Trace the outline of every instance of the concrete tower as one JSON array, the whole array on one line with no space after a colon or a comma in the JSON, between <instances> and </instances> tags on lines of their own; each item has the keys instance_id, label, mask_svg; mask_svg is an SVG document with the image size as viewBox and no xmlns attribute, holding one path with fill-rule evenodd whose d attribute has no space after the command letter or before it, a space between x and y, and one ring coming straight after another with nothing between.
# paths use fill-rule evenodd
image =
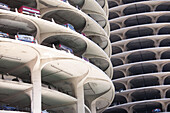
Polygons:
<instances>
[{"instance_id":1,"label":"concrete tower","mask_svg":"<svg viewBox=\"0 0 170 113\"><path fill-rule=\"evenodd\" d=\"M110 27L111 31L110 38L112 45L112 51L111 62L112 60L114 74L113 75L113 82L115 86L116 92L115 98L110 107L105 113L152 113L155 109L159 110L163 112L170 112L170 74L170 25L170 0L108 0L109 8L109 17Z\"/></svg>"}]
</instances>

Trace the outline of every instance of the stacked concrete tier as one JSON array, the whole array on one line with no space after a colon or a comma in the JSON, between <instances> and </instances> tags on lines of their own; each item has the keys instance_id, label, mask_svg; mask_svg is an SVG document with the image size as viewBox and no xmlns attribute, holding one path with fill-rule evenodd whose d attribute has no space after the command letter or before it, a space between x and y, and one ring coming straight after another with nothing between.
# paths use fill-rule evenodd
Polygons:
<instances>
[{"instance_id":1,"label":"stacked concrete tier","mask_svg":"<svg viewBox=\"0 0 170 113\"><path fill-rule=\"evenodd\" d=\"M113 78L112 80L116 90L115 98L111 106L103 113L152 113L155 109L160 110L163 112L170 112L170 87L169 89L170 81L170 46L170 0L108 0L109 8L109 19L111 32L110 34L110 38L112 45L112 54L111 59L113 66Z\"/></svg>"}]
</instances>

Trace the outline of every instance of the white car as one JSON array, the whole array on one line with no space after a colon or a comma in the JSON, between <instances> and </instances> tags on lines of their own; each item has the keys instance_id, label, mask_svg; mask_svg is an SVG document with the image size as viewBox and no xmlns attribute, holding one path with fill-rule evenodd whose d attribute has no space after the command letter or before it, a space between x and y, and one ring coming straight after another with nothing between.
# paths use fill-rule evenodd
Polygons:
<instances>
[{"instance_id":1,"label":"white car","mask_svg":"<svg viewBox=\"0 0 170 113\"><path fill-rule=\"evenodd\" d=\"M64 45L60 44L59 45L59 49L63 50L69 53L73 53L73 50L70 48Z\"/></svg>"},{"instance_id":2,"label":"white car","mask_svg":"<svg viewBox=\"0 0 170 113\"><path fill-rule=\"evenodd\" d=\"M35 43L35 38L33 36L29 35L18 34L14 36L17 38L15 39L22 41L33 43Z\"/></svg>"},{"instance_id":3,"label":"white car","mask_svg":"<svg viewBox=\"0 0 170 113\"><path fill-rule=\"evenodd\" d=\"M5 38L9 38L9 34L7 33L0 32L0 37Z\"/></svg>"},{"instance_id":4,"label":"white car","mask_svg":"<svg viewBox=\"0 0 170 113\"><path fill-rule=\"evenodd\" d=\"M3 3L0 3L0 9L10 10L10 7L7 7L9 6Z\"/></svg>"}]
</instances>

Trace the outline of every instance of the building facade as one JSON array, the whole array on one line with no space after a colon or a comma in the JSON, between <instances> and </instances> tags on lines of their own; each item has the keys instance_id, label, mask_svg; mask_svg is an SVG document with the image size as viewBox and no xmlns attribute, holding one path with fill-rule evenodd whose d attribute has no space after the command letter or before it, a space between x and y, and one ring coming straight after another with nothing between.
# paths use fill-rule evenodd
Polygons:
<instances>
[{"instance_id":1,"label":"building facade","mask_svg":"<svg viewBox=\"0 0 170 113\"><path fill-rule=\"evenodd\" d=\"M109 39L110 29L108 18L108 7L107 0L68 0L70 1L61 0L0 0L0 78L0 113L59 113L101 113L110 105L113 100L115 91L111 80L113 73L112 64L110 60L111 54L111 44Z\"/></svg>"},{"instance_id":2,"label":"building facade","mask_svg":"<svg viewBox=\"0 0 170 113\"><path fill-rule=\"evenodd\" d=\"M115 99L110 107L103 113L150 113L158 111L165 112L170 112L170 86L169 88L170 82L170 47L170 22L170 0L108 0L109 8L109 19L111 32L110 34L110 38L112 45L112 54L111 59L113 66L113 70L114 72L112 81L113 81L116 91Z\"/></svg>"}]
</instances>

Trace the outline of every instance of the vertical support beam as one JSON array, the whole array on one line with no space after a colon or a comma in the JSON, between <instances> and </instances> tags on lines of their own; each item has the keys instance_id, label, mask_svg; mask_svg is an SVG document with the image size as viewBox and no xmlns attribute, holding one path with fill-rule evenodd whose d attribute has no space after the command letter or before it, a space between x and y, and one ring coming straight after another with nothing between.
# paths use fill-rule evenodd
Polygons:
<instances>
[{"instance_id":1,"label":"vertical support beam","mask_svg":"<svg viewBox=\"0 0 170 113\"><path fill-rule=\"evenodd\" d=\"M31 78L33 86L32 91L32 96L31 101L32 99L31 104L31 113L41 113L41 70L39 69L35 69L37 70L32 70L31 73Z\"/></svg>"},{"instance_id":2,"label":"vertical support beam","mask_svg":"<svg viewBox=\"0 0 170 113\"><path fill-rule=\"evenodd\" d=\"M83 85L81 85L77 87L77 98L78 102L77 105L78 109L78 113L85 113L84 100L84 90Z\"/></svg>"},{"instance_id":3,"label":"vertical support beam","mask_svg":"<svg viewBox=\"0 0 170 113\"><path fill-rule=\"evenodd\" d=\"M41 1L37 0L36 1L37 5L37 9L40 10L40 3L39 2Z\"/></svg>"},{"instance_id":4,"label":"vertical support beam","mask_svg":"<svg viewBox=\"0 0 170 113\"><path fill-rule=\"evenodd\" d=\"M91 111L92 113L96 113L96 102L94 102L96 101L92 102L91 107Z\"/></svg>"},{"instance_id":5,"label":"vertical support beam","mask_svg":"<svg viewBox=\"0 0 170 113\"><path fill-rule=\"evenodd\" d=\"M33 113L33 109L32 111L33 105L33 97L32 99L33 95L32 97L33 91L33 89L31 89L28 93L29 97L30 95L31 105L31 113Z\"/></svg>"},{"instance_id":6,"label":"vertical support beam","mask_svg":"<svg viewBox=\"0 0 170 113\"><path fill-rule=\"evenodd\" d=\"M84 100L84 89L83 84L77 84L77 87L76 84L74 85L75 89L75 95L77 98L77 113L85 113Z\"/></svg>"}]
</instances>

